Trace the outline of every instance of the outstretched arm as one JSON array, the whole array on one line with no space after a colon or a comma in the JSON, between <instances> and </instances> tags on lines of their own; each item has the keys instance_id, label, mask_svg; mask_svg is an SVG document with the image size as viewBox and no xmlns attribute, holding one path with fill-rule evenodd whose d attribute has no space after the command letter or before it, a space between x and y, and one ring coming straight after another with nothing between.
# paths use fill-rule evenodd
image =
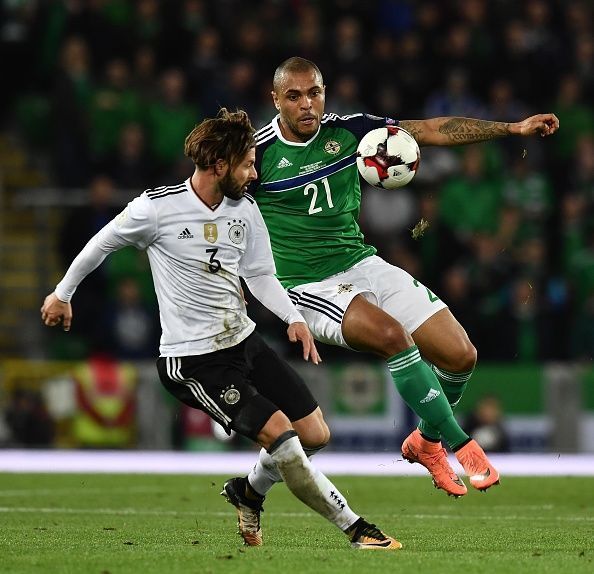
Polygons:
<instances>
[{"instance_id":1,"label":"outstretched arm","mask_svg":"<svg viewBox=\"0 0 594 574\"><path fill-rule=\"evenodd\" d=\"M535 135L547 136L556 132L559 127L559 121L555 114L538 114L527 118L519 122L508 123L461 117L442 117L423 120L404 120L399 122L400 127L410 132L420 145L429 145L448 146L473 143L514 135L526 136Z\"/></svg>"},{"instance_id":2,"label":"outstretched arm","mask_svg":"<svg viewBox=\"0 0 594 574\"><path fill-rule=\"evenodd\" d=\"M124 211L92 237L71 264L65 275L56 287L55 291L47 296L40 310L42 321L48 326L57 326L61 321L64 330L69 331L72 320L72 309L70 301L79 284L84 278L101 264L108 254L128 245L133 245L141 249L148 245L154 232L155 225L154 208L150 208L151 200L141 196L133 201Z\"/></svg>"}]
</instances>

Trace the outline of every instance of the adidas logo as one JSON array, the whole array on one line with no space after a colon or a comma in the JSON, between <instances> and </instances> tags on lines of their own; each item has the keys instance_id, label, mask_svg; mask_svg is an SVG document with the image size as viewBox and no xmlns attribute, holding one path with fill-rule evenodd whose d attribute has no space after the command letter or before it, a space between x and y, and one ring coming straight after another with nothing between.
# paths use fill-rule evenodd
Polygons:
<instances>
[{"instance_id":1,"label":"adidas logo","mask_svg":"<svg viewBox=\"0 0 594 574\"><path fill-rule=\"evenodd\" d=\"M441 392L435 389L431 388L427 394L426 397L421 400L420 399L420 403L427 403L433 400L439 396L440 396Z\"/></svg>"},{"instance_id":2,"label":"adidas logo","mask_svg":"<svg viewBox=\"0 0 594 574\"><path fill-rule=\"evenodd\" d=\"M278 161L277 168L282 168L289 167L293 165L287 158L284 157L283 156L279 162Z\"/></svg>"},{"instance_id":3,"label":"adidas logo","mask_svg":"<svg viewBox=\"0 0 594 574\"><path fill-rule=\"evenodd\" d=\"M186 228L178 235L178 239L189 239L194 237L193 233L192 235L188 228Z\"/></svg>"}]
</instances>

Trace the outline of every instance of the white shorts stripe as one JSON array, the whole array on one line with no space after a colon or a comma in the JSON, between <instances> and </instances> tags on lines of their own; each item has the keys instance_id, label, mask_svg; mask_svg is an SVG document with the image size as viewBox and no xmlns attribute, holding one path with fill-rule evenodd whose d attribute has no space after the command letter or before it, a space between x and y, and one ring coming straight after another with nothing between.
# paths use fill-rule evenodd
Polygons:
<instances>
[{"instance_id":1,"label":"white shorts stripe","mask_svg":"<svg viewBox=\"0 0 594 574\"><path fill-rule=\"evenodd\" d=\"M185 379L181 373L181 359L178 357L166 357L166 363L168 375L170 379L187 386L200 405L206 409L217 421L221 422L226 426L231 420L208 395L200 383L194 379Z\"/></svg>"},{"instance_id":2,"label":"white shorts stripe","mask_svg":"<svg viewBox=\"0 0 594 574\"><path fill-rule=\"evenodd\" d=\"M393 317L411 334L428 319L447 305L404 270L389 264L377 256L369 256L349 269L320 281L292 287L288 291L293 302L297 304L315 338L322 342L350 348L342 332L342 321L344 314L355 297L361 296ZM292 296L297 295L299 300Z\"/></svg>"},{"instance_id":3,"label":"white shorts stripe","mask_svg":"<svg viewBox=\"0 0 594 574\"><path fill-rule=\"evenodd\" d=\"M306 293L297 294L289 290L288 293L293 303L297 306L305 307L322 313L331 319L341 324L344 313L343 310L339 307L319 297L313 296Z\"/></svg>"}]
</instances>

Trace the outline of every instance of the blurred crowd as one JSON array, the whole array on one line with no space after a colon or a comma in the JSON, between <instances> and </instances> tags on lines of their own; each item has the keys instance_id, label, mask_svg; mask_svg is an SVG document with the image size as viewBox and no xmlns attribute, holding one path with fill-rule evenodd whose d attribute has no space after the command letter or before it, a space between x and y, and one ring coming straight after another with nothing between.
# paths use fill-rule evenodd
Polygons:
<instances>
[{"instance_id":1,"label":"blurred crowd","mask_svg":"<svg viewBox=\"0 0 594 574\"><path fill-rule=\"evenodd\" d=\"M60 243L64 269L93 232L110 219L119 191L176 183L190 174L193 168L182 155L183 139L196 123L222 106L246 108L258 128L275 114L270 95L273 70L285 58L297 54L318 63L327 86L327 111L343 114L363 111L403 119L456 115L514 122L534 113L553 112L560 118L561 131L547 139L510 138L469 147L423 149L420 170L410 187L392 193L363 189L362 229L384 258L408 271L443 298L468 331L483 360L522 361L593 358L594 346L594 4L589 0L262 0L255 3L237 0L3 0L0 35L5 81L0 95L1 127L19 134L33 159L45 160L52 185L62 188L90 188L94 200L68 216ZM84 325L85 296L91 307L108 292L103 319L89 339L116 342L121 356L155 355L154 305L146 261L126 253L97 273L77 295L78 325ZM263 329L275 329L273 320L257 306L251 308ZM413 240L411 230L422 217L430 224L422 236Z\"/></svg>"}]
</instances>

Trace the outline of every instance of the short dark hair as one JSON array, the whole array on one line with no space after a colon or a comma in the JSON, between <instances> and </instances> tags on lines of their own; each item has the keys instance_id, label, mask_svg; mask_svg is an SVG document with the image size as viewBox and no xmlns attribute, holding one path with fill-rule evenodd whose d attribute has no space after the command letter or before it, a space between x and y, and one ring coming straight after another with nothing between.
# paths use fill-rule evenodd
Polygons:
<instances>
[{"instance_id":1,"label":"short dark hair","mask_svg":"<svg viewBox=\"0 0 594 574\"><path fill-rule=\"evenodd\" d=\"M276 92L282 80L282 76L287 72L300 73L307 72L313 70L319 76L321 84L323 84L323 79L321 71L315 63L304 58L298 57L291 57L284 61L276 68L273 79L273 88Z\"/></svg>"},{"instance_id":2,"label":"short dark hair","mask_svg":"<svg viewBox=\"0 0 594 574\"><path fill-rule=\"evenodd\" d=\"M215 118L205 119L192 130L185 140L184 152L186 156L190 158L199 169L204 170L213 165L220 159L224 160L232 167L238 164L249 150L255 146L254 129L246 112L241 109L231 113L225 108L221 108Z\"/></svg>"}]
</instances>

